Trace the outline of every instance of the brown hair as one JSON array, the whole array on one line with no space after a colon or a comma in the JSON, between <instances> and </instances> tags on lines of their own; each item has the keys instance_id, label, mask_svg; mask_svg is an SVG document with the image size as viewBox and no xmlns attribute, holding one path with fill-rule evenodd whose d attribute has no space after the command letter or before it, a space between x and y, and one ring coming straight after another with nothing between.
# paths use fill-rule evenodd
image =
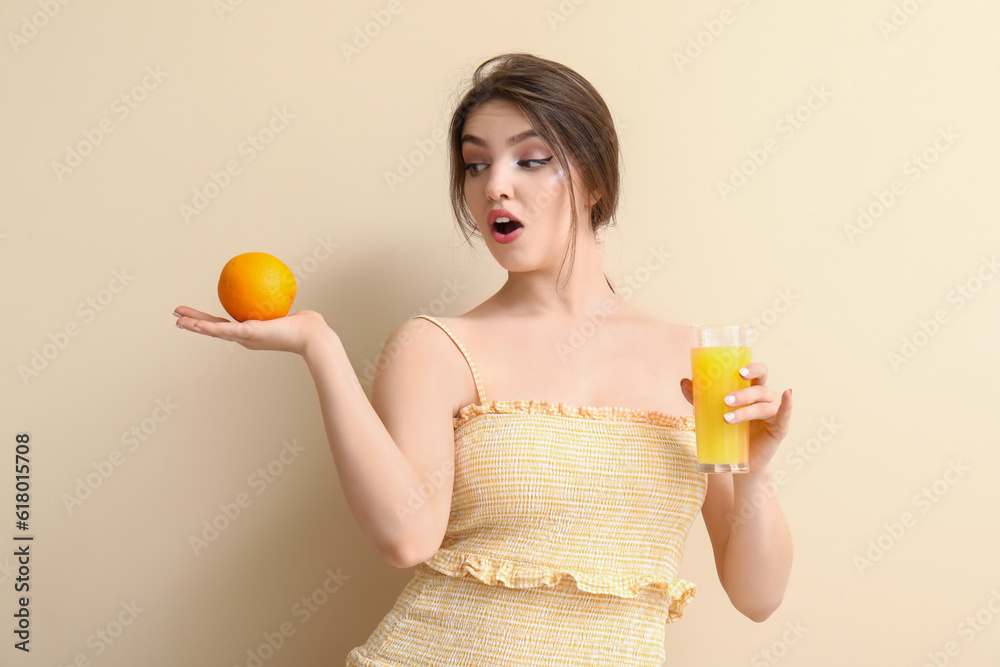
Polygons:
<instances>
[{"instance_id":1,"label":"brown hair","mask_svg":"<svg viewBox=\"0 0 1000 667\"><path fill-rule=\"evenodd\" d=\"M507 100L517 105L539 136L551 146L558 162L566 168L571 208L571 229L570 264L575 256L576 236L578 226L574 183L568 166L572 164L582 179L583 191L595 193L600 199L591 207L590 225L595 234L602 228L614 224L620 187L619 144L612 116L605 102L593 86L575 71L561 64L526 53L510 53L496 56L482 63L474 72L470 86L453 114L449 131L451 158L450 198L453 211L467 241L479 230L466 204L464 193L465 172L462 154L462 136L465 122L480 105L495 100Z\"/></svg>"}]
</instances>

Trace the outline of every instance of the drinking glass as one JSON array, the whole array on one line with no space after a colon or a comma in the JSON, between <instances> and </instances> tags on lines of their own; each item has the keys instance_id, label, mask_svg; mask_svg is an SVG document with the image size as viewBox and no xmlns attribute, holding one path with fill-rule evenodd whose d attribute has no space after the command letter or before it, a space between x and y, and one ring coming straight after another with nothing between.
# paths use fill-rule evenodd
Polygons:
<instances>
[{"instance_id":1,"label":"drinking glass","mask_svg":"<svg viewBox=\"0 0 1000 667\"><path fill-rule=\"evenodd\" d=\"M751 349L748 342L748 327L744 325L693 325L694 343L691 349L692 381L697 449L698 471L706 473L743 473L749 471L748 456L749 422L730 424L723 419L723 414L732 410L723 400L728 393L750 386L750 381L742 378L737 371L751 361Z\"/></svg>"}]
</instances>

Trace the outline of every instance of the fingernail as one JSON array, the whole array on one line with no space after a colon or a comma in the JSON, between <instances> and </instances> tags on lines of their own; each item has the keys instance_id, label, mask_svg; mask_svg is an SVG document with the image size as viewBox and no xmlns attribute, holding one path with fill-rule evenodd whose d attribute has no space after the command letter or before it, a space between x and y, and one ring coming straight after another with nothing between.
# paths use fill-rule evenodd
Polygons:
<instances>
[{"instance_id":1,"label":"fingernail","mask_svg":"<svg viewBox=\"0 0 1000 667\"><path fill-rule=\"evenodd\" d=\"M182 315L175 311L172 314L176 317L182 317Z\"/></svg>"},{"instance_id":2,"label":"fingernail","mask_svg":"<svg viewBox=\"0 0 1000 667\"><path fill-rule=\"evenodd\" d=\"M746 378L748 375L748 370L745 366L739 370L739 374L743 377Z\"/></svg>"},{"instance_id":3,"label":"fingernail","mask_svg":"<svg viewBox=\"0 0 1000 667\"><path fill-rule=\"evenodd\" d=\"M730 412L731 413L725 413L723 416L725 420L725 421L730 422L734 419L734 415Z\"/></svg>"},{"instance_id":4,"label":"fingernail","mask_svg":"<svg viewBox=\"0 0 1000 667\"><path fill-rule=\"evenodd\" d=\"M174 325L178 328L183 330L184 328L184 327L178 324Z\"/></svg>"},{"instance_id":5,"label":"fingernail","mask_svg":"<svg viewBox=\"0 0 1000 667\"><path fill-rule=\"evenodd\" d=\"M732 406L734 404L735 400L733 396L732 395L728 395L724 397L724 402L728 405Z\"/></svg>"}]
</instances>

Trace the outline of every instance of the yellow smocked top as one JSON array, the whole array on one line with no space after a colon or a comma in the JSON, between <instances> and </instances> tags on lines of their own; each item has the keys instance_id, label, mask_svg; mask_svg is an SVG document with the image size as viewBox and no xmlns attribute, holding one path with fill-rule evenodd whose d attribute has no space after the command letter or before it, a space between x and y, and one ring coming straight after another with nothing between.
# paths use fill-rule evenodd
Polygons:
<instances>
[{"instance_id":1,"label":"yellow smocked top","mask_svg":"<svg viewBox=\"0 0 1000 667\"><path fill-rule=\"evenodd\" d=\"M461 343L442 323L430 316L418 315L440 326L464 354L474 377L480 403L465 406L454 419L455 459L453 496L448 526L439 550L425 564L449 576L472 576L487 584L517 588L550 586L569 576L581 591L634 598L642 587L654 585L670 596L668 622L676 621L697 591L694 584L675 578L687 533L704 500L708 476L697 471L693 418L631 408L574 406L541 400L487 401L476 365Z\"/></svg>"}]
</instances>

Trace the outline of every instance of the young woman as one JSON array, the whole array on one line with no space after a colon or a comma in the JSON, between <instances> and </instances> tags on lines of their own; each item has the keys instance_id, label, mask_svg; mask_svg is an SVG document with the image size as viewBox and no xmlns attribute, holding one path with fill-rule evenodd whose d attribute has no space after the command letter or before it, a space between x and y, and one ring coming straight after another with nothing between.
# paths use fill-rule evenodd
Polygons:
<instances>
[{"instance_id":1,"label":"young woman","mask_svg":"<svg viewBox=\"0 0 1000 667\"><path fill-rule=\"evenodd\" d=\"M773 491L770 462L789 427L792 391L779 395L766 386L767 366L757 361L744 367L752 386L733 393L730 423L750 421L750 473L705 475L695 469L688 326L655 320L620 298L602 271L597 234L614 219L619 189L618 142L610 112L591 84L564 65L525 54L506 54L482 63L453 116L450 135L452 204L467 239L478 235L509 276L501 288L478 306L454 318L415 317L396 327L385 344L369 403L339 339L317 312L301 311L276 320L235 323L185 307L177 308L178 326L256 349L284 350L302 355L314 379L339 479L354 517L389 564L416 568L414 577L364 645L350 652L349 666L458 665L660 665L664 659L664 624L678 620L696 586L675 577L689 528L699 509L706 523L721 583L738 611L761 622L781 603L793 557L790 534Z\"/></svg>"}]
</instances>

